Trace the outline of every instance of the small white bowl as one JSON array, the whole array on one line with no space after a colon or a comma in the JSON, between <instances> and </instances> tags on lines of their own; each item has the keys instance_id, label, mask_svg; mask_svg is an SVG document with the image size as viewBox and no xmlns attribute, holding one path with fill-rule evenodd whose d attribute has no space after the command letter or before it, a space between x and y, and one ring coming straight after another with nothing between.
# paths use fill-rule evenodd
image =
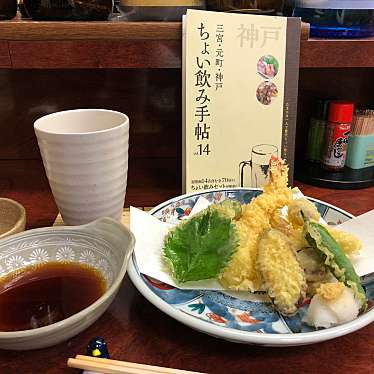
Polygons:
<instances>
[{"instance_id":1,"label":"small white bowl","mask_svg":"<svg viewBox=\"0 0 374 374\"><path fill-rule=\"evenodd\" d=\"M66 226L42 228L31 230L0 240L0 277L28 265L53 261L85 263L99 270L106 280L108 285L106 292L94 303L77 313L65 319L50 325L34 329L10 332L0 332L0 349L21 350L35 349L47 347L60 343L74 336L88 327L100 317L112 302L121 284L126 271L128 262L135 244L135 239L133 235L125 226L110 218L103 218L82 226Z\"/></svg>"},{"instance_id":2,"label":"small white bowl","mask_svg":"<svg viewBox=\"0 0 374 374\"><path fill-rule=\"evenodd\" d=\"M26 212L24 207L19 203L11 199L7 198L0 198L0 239L23 231L25 230L26 220Z\"/></svg>"}]
</instances>

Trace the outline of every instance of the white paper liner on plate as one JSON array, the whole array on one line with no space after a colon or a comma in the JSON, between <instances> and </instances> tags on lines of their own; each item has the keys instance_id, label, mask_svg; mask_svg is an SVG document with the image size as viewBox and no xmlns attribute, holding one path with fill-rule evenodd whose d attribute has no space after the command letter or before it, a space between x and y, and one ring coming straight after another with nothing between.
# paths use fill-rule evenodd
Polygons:
<instances>
[{"instance_id":1,"label":"white paper liner on plate","mask_svg":"<svg viewBox=\"0 0 374 374\"><path fill-rule=\"evenodd\" d=\"M162 257L163 243L166 235L173 225L161 221L155 217L144 211L130 206L130 228L136 238L135 251L136 260L139 271L143 274L180 289L219 290L225 290L217 280L213 279L189 282L181 284L176 283L169 271ZM373 247L374 239L374 210L350 220L336 227L342 230L356 235L363 243L363 247L359 255L355 256L352 262L358 275L361 276L374 272L374 251ZM200 196L187 219L210 205L210 201ZM300 190L296 188L293 191L293 198L296 199L304 197ZM282 212L286 215L286 206ZM320 223L325 223L322 218Z\"/></svg>"}]
</instances>

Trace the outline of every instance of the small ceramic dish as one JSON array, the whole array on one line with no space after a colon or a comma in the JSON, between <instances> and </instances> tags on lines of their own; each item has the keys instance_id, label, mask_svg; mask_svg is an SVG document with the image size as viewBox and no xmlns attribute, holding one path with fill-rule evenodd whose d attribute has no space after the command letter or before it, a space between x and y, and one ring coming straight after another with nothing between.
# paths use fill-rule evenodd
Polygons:
<instances>
[{"instance_id":1,"label":"small ceramic dish","mask_svg":"<svg viewBox=\"0 0 374 374\"><path fill-rule=\"evenodd\" d=\"M21 232L25 230L26 222L26 212L24 207L19 203L11 199L5 198L0 198L0 239L8 236L14 234Z\"/></svg>"},{"instance_id":2,"label":"small ceramic dish","mask_svg":"<svg viewBox=\"0 0 374 374\"><path fill-rule=\"evenodd\" d=\"M135 240L133 235L125 226L110 218L102 218L86 225L78 226L64 226L43 228L31 230L0 240L0 277L31 264L51 262L73 262L89 265L99 271L107 281L107 289L101 297L86 308L65 319L47 326L29 330L6 332L0 332L0 349L21 350L44 348L64 341L74 336L88 327L100 317L112 302L121 284L127 268L128 261L134 248Z\"/></svg>"}]
</instances>

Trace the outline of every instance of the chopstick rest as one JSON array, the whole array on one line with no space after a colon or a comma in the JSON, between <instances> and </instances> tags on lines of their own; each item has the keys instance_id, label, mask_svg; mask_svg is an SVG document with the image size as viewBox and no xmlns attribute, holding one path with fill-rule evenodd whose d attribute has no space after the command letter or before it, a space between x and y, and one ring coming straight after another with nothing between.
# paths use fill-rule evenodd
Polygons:
<instances>
[{"instance_id":1,"label":"chopstick rest","mask_svg":"<svg viewBox=\"0 0 374 374\"><path fill-rule=\"evenodd\" d=\"M82 355L78 355L74 358L69 358L67 364L70 367L87 370L97 371L102 373L111 374L155 374L159 373L168 374L204 374L204 373L175 369L128 362L103 358L99 358Z\"/></svg>"}]
</instances>

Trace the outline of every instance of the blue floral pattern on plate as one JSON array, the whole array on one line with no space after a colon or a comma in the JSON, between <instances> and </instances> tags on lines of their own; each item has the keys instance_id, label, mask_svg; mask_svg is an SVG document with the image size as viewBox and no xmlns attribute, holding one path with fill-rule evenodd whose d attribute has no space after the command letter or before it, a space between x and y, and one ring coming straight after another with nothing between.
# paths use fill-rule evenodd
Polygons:
<instances>
[{"instance_id":1,"label":"blue floral pattern on plate","mask_svg":"<svg viewBox=\"0 0 374 374\"><path fill-rule=\"evenodd\" d=\"M252 332L274 334L287 334L316 331L313 328L303 323L302 319L307 309L307 304L300 307L296 315L289 317L284 317L275 311L266 295L241 292L228 292L197 290L181 290L139 274L136 264L135 255L133 261L139 275L150 290L161 299L175 309L206 322L230 329ZM155 208L151 212L155 217L165 222L176 224L184 217L188 215L199 197L203 196L211 202L218 202L228 199L235 199L243 204L249 202L261 193L261 189L228 189L216 191L207 191L184 197L173 199ZM339 224L353 217L338 208L317 200L309 198L316 206L322 217L330 224L334 225ZM369 301L369 310L373 309L374 299L374 281L365 287Z\"/></svg>"}]
</instances>

